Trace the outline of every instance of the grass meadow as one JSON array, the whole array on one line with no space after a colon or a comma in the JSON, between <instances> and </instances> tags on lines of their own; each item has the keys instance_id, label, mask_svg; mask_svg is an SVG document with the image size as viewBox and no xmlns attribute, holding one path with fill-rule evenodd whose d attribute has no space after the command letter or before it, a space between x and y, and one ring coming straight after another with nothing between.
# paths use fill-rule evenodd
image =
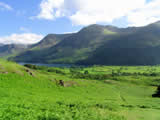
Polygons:
<instances>
[{"instance_id":1,"label":"grass meadow","mask_svg":"<svg viewBox=\"0 0 160 120\"><path fill-rule=\"evenodd\" d=\"M154 94L156 90L158 85L160 85L160 66L102 66L80 67L63 68L45 67L40 67L32 65L26 65L26 67L17 64L9 61L0 60L0 120L160 120L160 98L152 98L152 94ZM58 81L63 80L64 85L60 85Z\"/></svg>"}]
</instances>

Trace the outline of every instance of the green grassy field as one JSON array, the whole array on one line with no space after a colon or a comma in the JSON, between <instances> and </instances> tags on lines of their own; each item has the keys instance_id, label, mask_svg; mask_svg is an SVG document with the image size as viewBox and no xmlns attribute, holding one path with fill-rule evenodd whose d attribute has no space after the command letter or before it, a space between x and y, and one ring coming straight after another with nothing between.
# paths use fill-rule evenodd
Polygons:
<instances>
[{"instance_id":1,"label":"green grassy field","mask_svg":"<svg viewBox=\"0 0 160 120\"><path fill-rule=\"evenodd\" d=\"M52 68L42 67L28 66L31 68L24 67L12 62L0 60L0 120L160 120L160 98L152 98L152 94L154 94L156 90L156 85L160 85L160 66L95 66L83 68L84 67L79 68L75 67L69 68ZM64 80L65 87L58 84L59 80Z\"/></svg>"}]
</instances>

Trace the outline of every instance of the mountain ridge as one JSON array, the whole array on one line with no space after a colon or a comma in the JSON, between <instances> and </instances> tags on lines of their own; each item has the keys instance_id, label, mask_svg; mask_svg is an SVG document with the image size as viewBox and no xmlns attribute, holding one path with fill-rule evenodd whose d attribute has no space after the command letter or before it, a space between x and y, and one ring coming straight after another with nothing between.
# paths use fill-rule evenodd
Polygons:
<instances>
[{"instance_id":1,"label":"mountain ridge","mask_svg":"<svg viewBox=\"0 0 160 120\"><path fill-rule=\"evenodd\" d=\"M8 59L20 62L30 62L53 63L61 63L84 64L91 64L124 65L139 65L144 64L151 65L160 64L160 56L157 51L160 51L159 47L160 45L160 21L157 22L150 24L146 26L140 27L134 27L120 28L113 26L105 26L96 24L85 27L78 32L65 35L63 34L58 35L56 34L49 34L49 38L50 40L48 44L47 41L48 35L41 41L32 48L14 57ZM42 47L42 46L38 49L34 50L38 45L43 43L47 43L45 44L50 46L48 47ZM152 63L152 59L157 62ZM116 62L110 62L114 60ZM62 38L59 40L57 39ZM132 59L135 58L137 59Z\"/></svg>"}]
</instances>

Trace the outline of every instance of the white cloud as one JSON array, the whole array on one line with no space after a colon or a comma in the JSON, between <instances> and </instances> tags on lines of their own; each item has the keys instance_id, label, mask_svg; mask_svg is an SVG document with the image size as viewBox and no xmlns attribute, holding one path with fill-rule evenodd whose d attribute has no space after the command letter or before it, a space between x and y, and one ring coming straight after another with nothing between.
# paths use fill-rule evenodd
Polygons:
<instances>
[{"instance_id":1,"label":"white cloud","mask_svg":"<svg viewBox=\"0 0 160 120\"><path fill-rule=\"evenodd\" d=\"M154 0L146 4L142 7L141 8L136 10L137 11L133 11L127 16L128 18L129 24L130 22L129 26L143 26L157 21L160 20L160 0Z\"/></svg>"},{"instance_id":2,"label":"white cloud","mask_svg":"<svg viewBox=\"0 0 160 120\"><path fill-rule=\"evenodd\" d=\"M40 7L41 11L40 12L37 16L37 18L42 19L54 20L55 19L61 17L65 17L71 20L73 25L86 25L98 23L111 23L115 20L117 20L123 17L126 17L129 23L129 26L142 26L156 21L160 19L160 0L152 0L148 3L147 0L42 0Z\"/></svg>"},{"instance_id":3,"label":"white cloud","mask_svg":"<svg viewBox=\"0 0 160 120\"><path fill-rule=\"evenodd\" d=\"M61 13L60 14L60 10L64 2L64 0L43 0L40 5L41 11L41 13L36 17L40 18L49 19L54 19L55 17L59 17Z\"/></svg>"},{"instance_id":4,"label":"white cloud","mask_svg":"<svg viewBox=\"0 0 160 120\"><path fill-rule=\"evenodd\" d=\"M114 20L127 15L128 14L133 10L140 8L145 4L145 0L43 0L40 5L41 11L39 15L37 16L38 18L52 20L59 17L64 17L64 16L70 19L74 25L85 25L97 23L101 22L108 23L106 22L111 22Z\"/></svg>"},{"instance_id":5,"label":"white cloud","mask_svg":"<svg viewBox=\"0 0 160 120\"><path fill-rule=\"evenodd\" d=\"M83 7L79 9L76 13L71 16L70 17L74 25L75 24L80 24L84 25L93 24L98 22L102 22L106 23L109 22L110 24L114 20L127 15L129 12L133 10L141 7L145 2L145 0L94 0L96 1L91 0L87 0L87 2L85 2L85 0L82 1L84 1L83 4L82 5Z\"/></svg>"},{"instance_id":6,"label":"white cloud","mask_svg":"<svg viewBox=\"0 0 160 120\"><path fill-rule=\"evenodd\" d=\"M2 2L0 2L0 10L12 10L13 8L7 4Z\"/></svg>"},{"instance_id":7,"label":"white cloud","mask_svg":"<svg viewBox=\"0 0 160 120\"><path fill-rule=\"evenodd\" d=\"M0 43L5 44L31 44L39 42L44 36L42 35L40 35L32 33L25 33L21 34L12 34L8 36L0 37Z\"/></svg>"}]
</instances>

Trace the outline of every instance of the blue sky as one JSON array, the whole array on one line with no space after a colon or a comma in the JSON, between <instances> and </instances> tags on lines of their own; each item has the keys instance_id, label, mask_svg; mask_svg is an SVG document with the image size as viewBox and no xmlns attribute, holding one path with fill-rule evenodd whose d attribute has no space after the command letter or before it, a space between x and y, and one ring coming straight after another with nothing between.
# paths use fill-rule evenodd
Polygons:
<instances>
[{"instance_id":1,"label":"blue sky","mask_svg":"<svg viewBox=\"0 0 160 120\"><path fill-rule=\"evenodd\" d=\"M59 34L78 31L83 27L92 24L114 25L119 27L136 26L143 26L159 20L160 20L160 0L102 0L0 0L0 24L1 28L0 35L0 43L8 44L9 43L34 43L40 40L46 35L50 33L55 33ZM30 41L26 39L31 39Z\"/></svg>"},{"instance_id":2,"label":"blue sky","mask_svg":"<svg viewBox=\"0 0 160 120\"><path fill-rule=\"evenodd\" d=\"M1 17L0 23L1 29L4 29L0 32L0 36L4 35L8 35L12 33L21 33L25 31L21 31L20 28L23 27L30 30L30 32L36 33L39 34L43 34L45 35L49 33L60 33L76 31L80 29L81 28L80 26L76 26L72 27L72 23L68 20L64 18L59 18L53 21L51 20L36 19L32 20L31 21L30 17L35 16L40 12L39 4L41 3L41 0L1 0L1 2L3 2L9 5L14 9L10 11L6 10L0 11L0 19Z\"/></svg>"}]
</instances>

